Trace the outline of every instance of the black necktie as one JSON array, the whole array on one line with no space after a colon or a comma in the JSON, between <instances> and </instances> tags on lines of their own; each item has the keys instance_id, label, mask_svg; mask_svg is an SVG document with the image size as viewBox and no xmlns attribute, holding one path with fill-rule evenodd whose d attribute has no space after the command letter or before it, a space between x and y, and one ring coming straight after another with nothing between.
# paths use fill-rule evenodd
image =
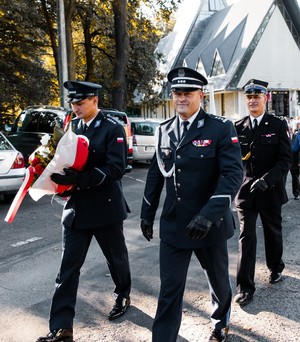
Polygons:
<instances>
[{"instance_id":1,"label":"black necktie","mask_svg":"<svg viewBox=\"0 0 300 342\"><path fill-rule=\"evenodd\" d=\"M254 128L253 126L254 132L256 130L258 126L258 122L256 118L253 120Z\"/></svg>"},{"instance_id":2,"label":"black necktie","mask_svg":"<svg viewBox=\"0 0 300 342\"><path fill-rule=\"evenodd\" d=\"M88 127L87 123L86 125L85 123L83 126L83 133L85 133L87 131Z\"/></svg>"},{"instance_id":3,"label":"black necktie","mask_svg":"<svg viewBox=\"0 0 300 342\"><path fill-rule=\"evenodd\" d=\"M188 129L187 128L189 124L189 121L184 121L182 122L183 128L183 132L181 138L182 139L183 139Z\"/></svg>"}]
</instances>

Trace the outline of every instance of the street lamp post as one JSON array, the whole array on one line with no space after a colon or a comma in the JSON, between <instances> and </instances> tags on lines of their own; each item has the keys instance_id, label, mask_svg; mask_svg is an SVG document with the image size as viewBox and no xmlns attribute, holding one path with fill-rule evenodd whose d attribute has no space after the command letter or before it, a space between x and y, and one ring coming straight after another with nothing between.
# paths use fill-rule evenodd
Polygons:
<instances>
[{"instance_id":1,"label":"street lamp post","mask_svg":"<svg viewBox=\"0 0 300 342\"><path fill-rule=\"evenodd\" d=\"M67 95L67 90L63 86L64 82L68 80L68 72L67 53L66 34L65 19L64 0L57 0L58 25L58 49L59 71L59 76L60 98L60 106L64 107L66 95Z\"/></svg>"}]
</instances>

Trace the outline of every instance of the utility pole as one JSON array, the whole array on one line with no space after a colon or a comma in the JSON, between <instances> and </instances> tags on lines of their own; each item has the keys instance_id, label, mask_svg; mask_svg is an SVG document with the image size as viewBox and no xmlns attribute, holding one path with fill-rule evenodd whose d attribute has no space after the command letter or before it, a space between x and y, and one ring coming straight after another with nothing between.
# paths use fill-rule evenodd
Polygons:
<instances>
[{"instance_id":1,"label":"utility pole","mask_svg":"<svg viewBox=\"0 0 300 342\"><path fill-rule=\"evenodd\" d=\"M64 0L57 0L58 25L58 49L59 71L59 76L60 98L60 106L65 107L65 101L67 94L67 90L63 86L64 82L68 80L68 66L66 37L65 16Z\"/></svg>"}]
</instances>

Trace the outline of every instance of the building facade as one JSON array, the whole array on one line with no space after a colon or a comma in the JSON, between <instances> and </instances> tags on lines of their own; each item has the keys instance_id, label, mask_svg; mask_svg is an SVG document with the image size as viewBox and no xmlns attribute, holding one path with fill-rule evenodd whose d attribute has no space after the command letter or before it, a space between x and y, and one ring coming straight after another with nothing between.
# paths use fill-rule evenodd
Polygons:
<instances>
[{"instance_id":1,"label":"building facade","mask_svg":"<svg viewBox=\"0 0 300 342\"><path fill-rule=\"evenodd\" d=\"M203 106L209 112L236 120L247 114L242 86L251 78L259 79L268 82L270 91L268 105L268 110L276 115L284 116L288 118L300 118L300 9L296 0L242 0L231 6L227 6L226 0L185 0L177 15L176 23L173 30L169 35L162 39L157 48L165 57L165 63L158 66L159 70L166 75L170 69L180 66L187 66L198 71L208 78L209 82ZM165 81L161 86L160 92L163 104L153 112L147 112L142 108L143 115L165 119L174 115L168 83Z\"/></svg>"}]
</instances>

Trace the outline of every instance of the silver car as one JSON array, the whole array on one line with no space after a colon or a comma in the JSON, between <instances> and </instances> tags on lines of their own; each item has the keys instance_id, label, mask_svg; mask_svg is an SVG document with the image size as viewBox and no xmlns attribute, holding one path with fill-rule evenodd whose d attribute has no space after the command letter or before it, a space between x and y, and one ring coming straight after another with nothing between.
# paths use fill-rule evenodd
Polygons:
<instances>
[{"instance_id":1,"label":"silver car","mask_svg":"<svg viewBox=\"0 0 300 342\"><path fill-rule=\"evenodd\" d=\"M24 179L25 173L25 169L24 158L22 154L14 148L14 147L3 134L4 133L0 132L0 193L4 198L5 202L11 200L18 191Z\"/></svg>"},{"instance_id":2,"label":"silver car","mask_svg":"<svg viewBox=\"0 0 300 342\"><path fill-rule=\"evenodd\" d=\"M130 118L132 134L133 134L133 161L135 162L142 161L146 162L150 162L154 154L155 150L155 146L154 135L157 127L162 120L157 119L145 118L147 119L139 118Z\"/></svg>"}]
</instances>

